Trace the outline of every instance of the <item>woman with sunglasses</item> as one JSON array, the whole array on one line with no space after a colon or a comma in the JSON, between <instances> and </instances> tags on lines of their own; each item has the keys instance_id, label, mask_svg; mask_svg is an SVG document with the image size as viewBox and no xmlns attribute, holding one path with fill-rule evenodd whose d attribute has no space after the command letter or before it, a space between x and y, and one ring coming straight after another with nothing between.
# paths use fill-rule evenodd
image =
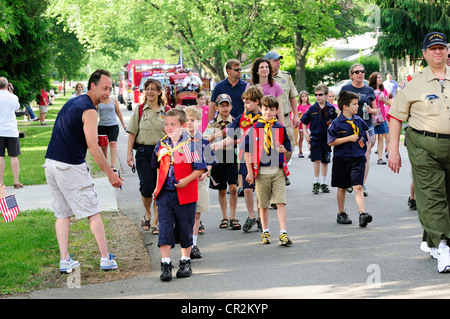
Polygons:
<instances>
[{"instance_id":1,"label":"woman with sunglasses","mask_svg":"<svg viewBox=\"0 0 450 319\"><path fill-rule=\"evenodd\" d=\"M369 128L367 132L368 136L366 158L366 162L364 180L365 184L369 170L369 159L371 150L374 144L374 129L371 116L377 114L376 98L374 89L369 86L364 84L365 69L363 65L355 62L350 68L349 73L352 82L343 86L340 92L347 91L353 92L359 95L360 98L358 104L359 106L357 114L359 117L363 118ZM369 195L364 184L363 186L364 196ZM367 112L368 116L364 119L364 112ZM368 105L368 109L364 109L364 105Z\"/></svg>"},{"instance_id":2,"label":"woman with sunglasses","mask_svg":"<svg viewBox=\"0 0 450 319\"><path fill-rule=\"evenodd\" d=\"M160 81L150 77L144 84L144 102L135 108L134 112L128 123L127 130L128 135L127 164L131 167L137 169L139 179L141 198L145 211L145 215L141 224L143 230L147 231L152 230L152 234L156 235L159 233L157 207L153 200L152 195L156 187L156 169L152 167L152 156L157 142L166 135L164 131L164 125L166 109L165 104L165 99ZM153 221L151 222L151 209L153 201ZM133 149L135 149L135 160L133 157Z\"/></svg>"}]
</instances>

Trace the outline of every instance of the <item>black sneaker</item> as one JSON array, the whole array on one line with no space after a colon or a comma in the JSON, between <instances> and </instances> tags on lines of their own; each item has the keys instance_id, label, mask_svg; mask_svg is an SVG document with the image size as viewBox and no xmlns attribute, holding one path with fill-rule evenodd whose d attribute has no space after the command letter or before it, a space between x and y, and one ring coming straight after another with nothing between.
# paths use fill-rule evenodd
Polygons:
<instances>
[{"instance_id":1,"label":"black sneaker","mask_svg":"<svg viewBox=\"0 0 450 319\"><path fill-rule=\"evenodd\" d=\"M410 210L417 210L416 202L415 199L411 199L409 196L408 201L408 206Z\"/></svg>"},{"instance_id":2,"label":"black sneaker","mask_svg":"<svg viewBox=\"0 0 450 319\"><path fill-rule=\"evenodd\" d=\"M342 212L337 215L337 223L342 224L351 224L352 222L353 221L349 219L347 214L344 212Z\"/></svg>"},{"instance_id":3,"label":"black sneaker","mask_svg":"<svg viewBox=\"0 0 450 319\"><path fill-rule=\"evenodd\" d=\"M314 182L312 191L314 194L318 194L319 192L320 187L320 183L315 183Z\"/></svg>"},{"instance_id":4,"label":"black sneaker","mask_svg":"<svg viewBox=\"0 0 450 319\"><path fill-rule=\"evenodd\" d=\"M252 218L248 217L247 218L243 226L243 230L244 232L248 232L251 231L252 227L256 224L256 218Z\"/></svg>"},{"instance_id":5,"label":"black sneaker","mask_svg":"<svg viewBox=\"0 0 450 319\"><path fill-rule=\"evenodd\" d=\"M330 191L327 184L321 184L320 186L320 190L321 189L323 193L330 193Z\"/></svg>"},{"instance_id":6,"label":"black sneaker","mask_svg":"<svg viewBox=\"0 0 450 319\"><path fill-rule=\"evenodd\" d=\"M359 226L362 227L366 227L368 223L370 223L372 220L372 216L370 214L366 213L360 213L359 218Z\"/></svg>"},{"instance_id":7,"label":"black sneaker","mask_svg":"<svg viewBox=\"0 0 450 319\"><path fill-rule=\"evenodd\" d=\"M191 250L190 257L191 259L195 259L198 258L196 259L202 258L201 252L200 251L198 247L199 246L193 246Z\"/></svg>"},{"instance_id":8,"label":"black sneaker","mask_svg":"<svg viewBox=\"0 0 450 319\"><path fill-rule=\"evenodd\" d=\"M177 278L181 278L190 277L192 273L191 262L191 260L180 260L179 267L180 267L177 272L176 276Z\"/></svg>"},{"instance_id":9,"label":"black sneaker","mask_svg":"<svg viewBox=\"0 0 450 319\"><path fill-rule=\"evenodd\" d=\"M172 263L161 262L161 268L162 274L161 272L160 279L163 281L170 281L172 278L172 270L173 266Z\"/></svg>"}]
</instances>

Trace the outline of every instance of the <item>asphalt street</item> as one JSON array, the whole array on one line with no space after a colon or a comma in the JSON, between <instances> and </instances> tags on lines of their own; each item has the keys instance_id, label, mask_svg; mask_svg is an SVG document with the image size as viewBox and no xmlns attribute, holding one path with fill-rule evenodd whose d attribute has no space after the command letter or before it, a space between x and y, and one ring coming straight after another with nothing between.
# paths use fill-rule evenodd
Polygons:
<instances>
[{"instance_id":1,"label":"asphalt street","mask_svg":"<svg viewBox=\"0 0 450 319\"><path fill-rule=\"evenodd\" d=\"M276 210L270 210L269 224L273 240L271 245L259 244L260 234L257 230L248 232L219 229L221 215L216 191L210 190L211 211L203 214L201 218L206 229L204 234L199 236L198 244L204 258L192 260L193 274L190 278L180 279L175 278L170 282L160 282L160 258L156 237L148 232L141 232L153 266L146 275L137 278L95 285L87 285L80 288L62 288L33 292L27 297L35 299L68 298L74 299L107 298L162 298L185 299L198 299L244 299L349 298L447 298L450 294L450 274L438 274L436 261L420 249L422 230L415 211L410 211L407 205L410 183L410 167L406 150L402 145L401 150L403 166L399 174L393 174L386 165L376 165L377 155L372 152L367 187L369 194L365 199L366 211L373 216L373 221L365 228L358 227L358 213L353 194L347 194L346 203L347 213L354 223L350 225L336 224L337 205L335 187L328 194L322 193L315 195L311 192L313 180L313 165L308 158L298 158L296 149L289 168L291 185L286 188L287 198L288 233L294 244L290 247L279 246L276 239L279 231ZM118 210L139 224L144 212L140 200L137 175L126 164L127 134L121 130L118 144L121 173L125 180L122 192L116 190ZM247 215L243 197L238 200L237 216L242 225ZM179 246L172 250L175 276L180 256ZM121 104L126 124L132 113ZM330 183L331 164L327 174ZM305 145L304 153L309 154ZM120 266L120 256L116 257Z\"/></svg>"}]
</instances>

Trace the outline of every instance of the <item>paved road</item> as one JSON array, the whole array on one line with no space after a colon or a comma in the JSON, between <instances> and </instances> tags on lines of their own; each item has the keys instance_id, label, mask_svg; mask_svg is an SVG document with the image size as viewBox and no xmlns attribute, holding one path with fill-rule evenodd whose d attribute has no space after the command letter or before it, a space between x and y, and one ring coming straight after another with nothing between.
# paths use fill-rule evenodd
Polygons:
<instances>
[{"instance_id":1,"label":"paved road","mask_svg":"<svg viewBox=\"0 0 450 319\"><path fill-rule=\"evenodd\" d=\"M153 266L148 275L123 281L73 288L51 289L30 294L29 298L183 298L214 299L259 298L263 299L296 298L437 298L450 296L450 276L437 273L437 262L419 249L422 232L416 212L409 211L406 203L409 194L410 176L406 149L402 147L403 167L399 175L395 175L385 166L376 165L376 155L372 153L367 184L369 195L366 199L366 211L373 215L374 221L366 228L358 227L356 206L353 194L347 196L347 212L354 222L351 226L336 224L336 189L332 189L331 193L315 195L311 193L313 170L312 164L308 158L300 159L294 155L291 167L291 185L287 187L287 197L288 233L294 243L291 247L281 247L275 243L264 246L259 244L260 232L245 233L241 231L222 230L218 227L221 216L216 193L210 189L211 211L201 216L207 232L199 237L199 245L204 258L193 261L194 276L186 279L174 279L167 283L159 281L159 267L160 257L155 238L146 231L143 235ZM122 175L126 179L122 193L116 191L118 208L138 224L143 214L138 189L137 174L133 174L126 164L126 133L121 132L118 144ZM275 210L271 210L269 224L274 238L279 230ZM242 225L247 216L243 198L239 198L237 215ZM178 246L172 250L172 259L177 266L181 251ZM127 123L131 112L121 108Z\"/></svg>"}]
</instances>

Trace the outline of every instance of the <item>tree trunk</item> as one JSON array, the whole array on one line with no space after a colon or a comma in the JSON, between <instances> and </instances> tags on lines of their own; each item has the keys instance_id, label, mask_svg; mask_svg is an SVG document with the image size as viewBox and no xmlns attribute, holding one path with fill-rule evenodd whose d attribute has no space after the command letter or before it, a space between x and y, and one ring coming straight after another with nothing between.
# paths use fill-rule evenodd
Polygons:
<instances>
[{"instance_id":1,"label":"tree trunk","mask_svg":"<svg viewBox=\"0 0 450 319\"><path fill-rule=\"evenodd\" d=\"M294 31L294 46L296 58L296 72L295 76L296 82L296 87L299 92L303 90L309 90L306 86L305 66L306 64L306 55L311 45L311 42L307 40L305 41L302 37L301 33L297 31Z\"/></svg>"}]
</instances>

